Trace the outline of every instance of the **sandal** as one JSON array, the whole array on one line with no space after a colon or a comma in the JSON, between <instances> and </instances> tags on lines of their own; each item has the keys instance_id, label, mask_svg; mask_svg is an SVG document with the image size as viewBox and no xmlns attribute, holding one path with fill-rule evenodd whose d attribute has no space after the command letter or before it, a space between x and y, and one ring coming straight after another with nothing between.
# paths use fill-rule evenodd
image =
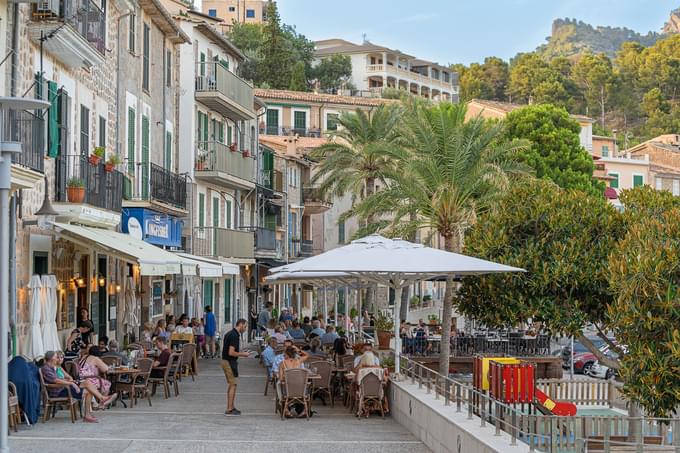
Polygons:
<instances>
[{"instance_id":1,"label":"sandal","mask_svg":"<svg viewBox=\"0 0 680 453\"><path fill-rule=\"evenodd\" d=\"M101 404L102 408L109 408L113 402L117 399L118 395L118 393L113 393L115 394L110 395L103 400Z\"/></svg>"},{"instance_id":2,"label":"sandal","mask_svg":"<svg viewBox=\"0 0 680 453\"><path fill-rule=\"evenodd\" d=\"M86 423L98 423L98 419L92 416L86 416L84 417L83 418L83 422Z\"/></svg>"}]
</instances>

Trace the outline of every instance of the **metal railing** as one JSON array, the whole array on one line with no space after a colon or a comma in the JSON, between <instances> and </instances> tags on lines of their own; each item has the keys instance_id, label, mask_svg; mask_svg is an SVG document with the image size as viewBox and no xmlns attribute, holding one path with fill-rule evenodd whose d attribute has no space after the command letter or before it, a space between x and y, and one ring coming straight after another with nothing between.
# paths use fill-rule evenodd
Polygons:
<instances>
[{"instance_id":1,"label":"metal railing","mask_svg":"<svg viewBox=\"0 0 680 453\"><path fill-rule=\"evenodd\" d=\"M218 92L239 105L244 109L249 111L253 111L253 89L252 85L242 79L218 62L196 62L196 92Z\"/></svg>"},{"instance_id":2,"label":"metal railing","mask_svg":"<svg viewBox=\"0 0 680 453\"><path fill-rule=\"evenodd\" d=\"M322 136L321 129L317 127L318 128L299 128L288 126L263 126L261 125L259 129L259 133L265 135L285 136L292 135L296 135L300 137L314 137L318 138Z\"/></svg>"},{"instance_id":3,"label":"metal railing","mask_svg":"<svg viewBox=\"0 0 680 453\"><path fill-rule=\"evenodd\" d=\"M175 207L181 209L186 209L187 203L187 180L185 175L179 175L153 163L147 162L133 162L135 163L124 164L128 171L132 171L125 179L124 198L127 200L155 200Z\"/></svg>"},{"instance_id":4,"label":"metal railing","mask_svg":"<svg viewBox=\"0 0 680 453\"><path fill-rule=\"evenodd\" d=\"M530 405L508 405L493 398L485 391L476 389L473 385L444 376L422 364L401 355L400 364L403 376L428 394L432 394L446 406L455 406L457 413L467 413L468 420L479 419L479 426L484 428L488 424L494 427L496 436L507 433L510 445L517 445L518 440L529 446L529 451L560 452L613 451L614 447L625 447L630 451L645 451L651 445L674 446L667 450L657 450L680 452L680 436L673 435L680 432L680 418L629 417L625 415L597 416L558 416L541 414ZM544 381L539 380L536 387L549 390L552 380ZM551 398L560 399L557 395L549 394Z\"/></svg>"},{"instance_id":5,"label":"metal railing","mask_svg":"<svg viewBox=\"0 0 680 453\"><path fill-rule=\"evenodd\" d=\"M67 23L101 53L104 54L106 49L106 18L105 13L96 3L91 0L47 0L34 5L32 14L33 20L49 20L60 19Z\"/></svg>"},{"instance_id":6,"label":"metal railing","mask_svg":"<svg viewBox=\"0 0 680 453\"><path fill-rule=\"evenodd\" d=\"M302 239L300 245L300 249L299 256L304 257L309 257L313 255L313 242L312 240Z\"/></svg>"},{"instance_id":7,"label":"metal railing","mask_svg":"<svg viewBox=\"0 0 680 453\"><path fill-rule=\"evenodd\" d=\"M262 170L262 185L266 188L278 192L283 192L283 175L280 171L271 169L273 170Z\"/></svg>"},{"instance_id":8,"label":"metal railing","mask_svg":"<svg viewBox=\"0 0 680 453\"><path fill-rule=\"evenodd\" d=\"M236 148L216 141L210 141L206 142L196 142L195 172L210 171L222 172L251 182L255 182L255 160L250 156L250 152L246 153L237 150L231 151Z\"/></svg>"},{"instance_id":9,"label":"metal railing","mask_svg":"<svg viewBox=\"0 0 680 453\"><path fill-rule=\"evenodd\" d=\"M272 251L276 251L276 232L273 230L264 227L259 227L249 226L240 228L245 231L252 231L255 235L254 246L256 250Z\"/></svg>"},{"instance_id":10,"label":"metal railing","mask_svg":"<svg viewBox=\"0 0 680 453\"><path fill-rule=\"evenodd\" d=\"M94 165L89 161L87 156L79 155L58 155L55 160L55 202L68 202L67 190L70 179L78 179L85 187L84 203L97 207L113 211L120 212L122 207L123 191L125 176L120 172L116 170L107 171L103 162Z\"/></svg>"},{"instance_id":11,"label":"metal railing","mask_svg":"<svg viewBox=\"0 0 680 453\"><path fill-rule=\"evenodd\" d=\"M225 228L213 227L195 227L193 230L193 254L200 256L205 256L231 258L245 258L250 259L254 258L254 233L250 231L237 230Z\"/></svg>"},{"instance_id":12,"label":"metal railing","mask_svg":"<svg viewBox=\"0 0 680 453\"><path fill-rule=\"evenodd\" d=\"M311 202L330 203L327 197L322 196L318 186L314 185L302 185L302 198L305 203Z\"/></svg>"},{"instance_id":13,"label":"metal railing","mask_svg":"<svg viewBox=\"0 0 680 453\"><path fill-rule=\"evenodd\" d=\"M44 174L44 167L46 140L45 133L45 118L37 114L24 110L5 110L0 113L0 117L3 123L2 129L4 133L2 140L6 142L16 142L22 144L22 153L12 153L12 163L23 166Z\"/></svg>"}]
</instances>

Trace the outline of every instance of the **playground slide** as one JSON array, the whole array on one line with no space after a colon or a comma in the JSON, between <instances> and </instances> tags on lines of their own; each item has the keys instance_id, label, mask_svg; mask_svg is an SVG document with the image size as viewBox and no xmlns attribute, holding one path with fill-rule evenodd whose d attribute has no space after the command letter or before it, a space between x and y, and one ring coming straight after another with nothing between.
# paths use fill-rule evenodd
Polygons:
<instances>
[{"instance_id":1,"label":"playground slide","mask_svg":"<svg viewBox=\"0 0 680 453\"><path fill-rule=\"evenodd\" d=\"M534 405L539 411L545 415L572 416L576 415L577 409L573 403L561 401L555 401L551 399L544 393L537 388L534 389Z\"/></svg>"}]
</instances>

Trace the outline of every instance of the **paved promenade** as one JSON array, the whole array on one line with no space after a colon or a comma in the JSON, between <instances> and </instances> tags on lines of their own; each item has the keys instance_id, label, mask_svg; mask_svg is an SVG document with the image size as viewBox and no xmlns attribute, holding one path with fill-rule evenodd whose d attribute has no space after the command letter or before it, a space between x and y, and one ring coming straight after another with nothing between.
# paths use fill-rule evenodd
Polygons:
<instances>
[{"instance_id":1,"label":"paved promenade","mask_svg":"<svg viewBox=\"0 0 680 453\"><path fill-rule=\"evenodd\" d=\"M218 360L199 360L199 375L195 382L185 379L180 384L180 396L164 400L161 389L152 399L153 408L144 401L133 408L126 409L120 405L104 412L96 412L99 424L71 423L67 411L59 411L56 418L29 428L23 426L9 437L12 452L38 452L61 453L94 452L100 453L119 452L225 452L261 453L266 452L286 453L379 452L429 452L427 448L393 419L376 417L357 419L340 404L332 408L315 401L314 408L318 413L309 420L297 419L280 420L279 416L274 414L274 402L271 391L267 397L263 396L264 382L264 370L255 359L240 359L240 382L236 405L244 414L240 417L225 417L225 379Z\"/></svg>"}]
</instances>

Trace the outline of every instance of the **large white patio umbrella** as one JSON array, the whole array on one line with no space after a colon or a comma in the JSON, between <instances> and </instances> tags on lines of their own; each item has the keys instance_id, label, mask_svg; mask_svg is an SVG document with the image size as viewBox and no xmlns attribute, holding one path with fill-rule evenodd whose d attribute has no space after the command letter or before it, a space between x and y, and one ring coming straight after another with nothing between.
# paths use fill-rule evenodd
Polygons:
<instances>
[{"instance_id":1,"label":"large white patio umbrella","mask_svg":"<svg viewBox=\"0 0 680 453\"><path fill-rule=\"evenodd\" d=\"M135 332L135 339L137 336L136 330L139 326L139 316L137 311L138 307L136 299L136 290L133 277L127 277L125 281L124 297L125 309L124 319L123 321L126 326L125 332Z\"/></svg>"},{"instance_id":2,"label":"large white patio umbrella","mask_svg":"<svg viewBox=\"0 0 680 453\"><path fill-rule=\"evenodd\" d=\"M400 340L399 335L399 317L402 289L418 280L439 277L460 277L496 273L521 272L525 270L429 247L399 239L389 239L377 234L373 234L353 241L349 244L297 262L270 269L273 274L280 272L295 273L328 272L342 272L362 280L393 287L395 291L394 321L395 347L395 372L399 373Z\"/></svg>"},{"instance_id":3,"label":"large white patio umbrella","mask_svg":"<svg viewBox=\"0 0 680 453\"><path fill-rule=\"evenodd\" d=\"M30 278L28 287L31 289L31 295L29 309L29 319L30 323L27 347L25 350L27 357L32 359L42 355L44 353L44 349L40 324L42 313L42 282L39 275L34 275Z\"/></svg>"},{"instance_id":4,"label":"large white patio umbrella","mask_svg":"<svg viewBox=\"0 0 680 453\"><path fill-rule=\"evenodd\" d=\"M42 285L42 290L44 294L44 302L42 306L42 336L43 346L45 351L56 351L61 349L57 328L56 318L57 312L57 280L55 275L43 275L41 279Z\"/></svg>"}]
</instances>

